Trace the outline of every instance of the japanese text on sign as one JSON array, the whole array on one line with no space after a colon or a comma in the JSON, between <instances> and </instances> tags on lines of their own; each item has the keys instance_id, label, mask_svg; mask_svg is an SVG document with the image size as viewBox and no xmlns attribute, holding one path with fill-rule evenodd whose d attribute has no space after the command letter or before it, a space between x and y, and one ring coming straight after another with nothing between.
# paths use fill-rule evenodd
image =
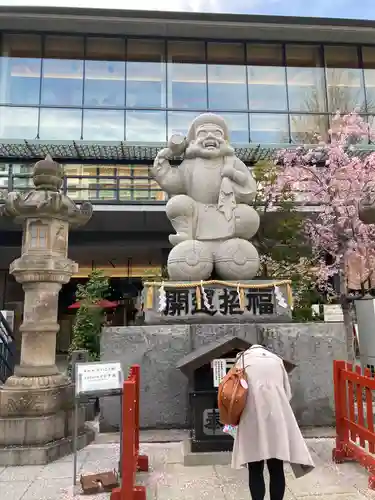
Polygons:
<instances>
[{"instance_id":1,"label":"japanese text on sign","mask_svg":"<svg viewBox=\"0 0 375 500\"><path fill-rule=\"evenodd\" d=\"M225 359L216 359L212 361L213 377L213 386L215 387L219 387L221 381L225 376L227 372L227 364Z\"/></svg>"},{"instance_id":2,"label":"japanese text on sign","mask_svg":"<svg viewBox=\"0 0 375 500\"><path fill-rule=\"evenodd\" d=\"M121 390L123 383L123 374L121 364L120 362L110 362L106 363L96 362L91 363L76 363L76 395L84 393L91 393Z\"/></svg>"},{"instance_id":3,"label":"japanese text on sign","mask_svg":"<svg viewBox=\"0 0 375 500\"><path fill-rule=\"evenodd\" d=\"M259 289L249 289L245 291L245 301L244 308L241 308L237 290L228 288L206 288L205 291L209 307L201 300L199 309L197 303L196 291L187 289L176 289L166 290L166 306L164 311L164 315L169 316L177 316L192 315L203 312L212 316L217 314L222 315L241 315L245 313L249 313L255 315L271 315L275 313L274 294L273 288Z\"/></svg>"},{"instance_id":4,"label":"japanese text on sign","mask_svg":"<svg viewBox=\"0 0 375 500\"><path fill-rule=\"evenodd\" d=\"M203 422L203 432L205 435L209 435L222 434L223 425L221 424L219 410L215 408L211 409L205 409L202 414Z\"/></svg>"}]
</instances>

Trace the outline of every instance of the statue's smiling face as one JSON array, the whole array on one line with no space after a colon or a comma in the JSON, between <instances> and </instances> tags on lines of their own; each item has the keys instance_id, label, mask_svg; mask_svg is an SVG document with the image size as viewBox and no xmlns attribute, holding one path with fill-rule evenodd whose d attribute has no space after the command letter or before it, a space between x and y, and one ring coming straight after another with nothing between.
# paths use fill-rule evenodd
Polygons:
<instances>
[{"instance_id":1,"label":"statue's smiling face","mask_svg":"<svg viewBox=\"0 0 375 500\"><path fill-rule=\"evenodd\" d=\"M202 158L208 160L215 160L222 157L234 155L234 150L227 142L223 128L218 124L209 122L201 124L195 131L194 139L191 139L185 152L185 158Z\"/></svg>"},{"instance_id":2,"label":"statue's smiling face","mask_svg":"<svg viewBox=\"0 0 375 500\"><path fill-rule=\"evenodd\" d=\"M224 131L218 126L214 124L204 124L197 129L196 133L196 137L195 144L205 150L212 151L219 150L225 142L224 135Z\"/></svg>"}]
</instances>

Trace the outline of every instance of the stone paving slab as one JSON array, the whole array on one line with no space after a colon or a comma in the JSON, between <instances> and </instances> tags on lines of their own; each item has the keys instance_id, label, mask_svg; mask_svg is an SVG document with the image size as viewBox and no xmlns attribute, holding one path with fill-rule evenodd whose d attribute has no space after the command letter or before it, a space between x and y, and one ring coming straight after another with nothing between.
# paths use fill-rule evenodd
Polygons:
<instances>
[{"instance_id":1,"label":"stone paving slab","mask_svg":"<svg viewBox=\"0 0 375 500\"><path fill-rule=\"evenodd\" d=\"M183 462L183 442L167 442L157 443L153 439L141 444L141 451L149 456L151 472L138 474L138 484L147 486L147 500L250 500L246 469L234 470L227 466L212 466L184 467ZM375 500L375 492L367 489L368 473L356 463L334 465L331 460L331 452L335 440L327 438L308 439L308 444L316 464L316 470L302 479L295 479L288 466L286 470L287 488L285 500ZM69 456L45 466L33 466L0 468L0 500L86 500L109 500L110 494L106 493L84 496L80 494L80 485L74 493L72 484L73 480L73 457ZM104 443L99 441L78 452L78 474L117 469L119 456L119 443Z\"/></svg>"}]
</instances>

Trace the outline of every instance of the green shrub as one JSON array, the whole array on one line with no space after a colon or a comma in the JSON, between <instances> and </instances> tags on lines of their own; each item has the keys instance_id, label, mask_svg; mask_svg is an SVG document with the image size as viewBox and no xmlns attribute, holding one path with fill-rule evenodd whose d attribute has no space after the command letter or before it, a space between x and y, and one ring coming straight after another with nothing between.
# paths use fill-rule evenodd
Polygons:
<instances>
[{"instance_id":1,"label":"green shrub","mask_svg":"<svg viewBox=\"0 0 375 500\"><path fill-rule=\"evenodd\" d=\"M100 359L100 336L102 327L104 320L104 310L96 304L107 296L109 289L109 279L100 271L95 270L90 275L86 284L77 286L76 298L80 303L80 307L77 311L73 327L72 341L69 350L70 354L76 350L87 350L91 361L95 361Z\"/></svg>"}]
</instances>

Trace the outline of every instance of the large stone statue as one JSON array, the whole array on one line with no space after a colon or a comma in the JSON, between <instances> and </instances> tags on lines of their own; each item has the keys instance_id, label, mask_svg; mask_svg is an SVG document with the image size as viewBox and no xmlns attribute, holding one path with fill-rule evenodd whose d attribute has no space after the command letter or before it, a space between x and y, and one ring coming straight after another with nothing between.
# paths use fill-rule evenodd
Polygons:
<instances>
[{"instance_id":1,"label":"large stone statue","mask_svg":"<svg viewBox=\"0 0 375 500\"><path fill-rule=\"evenodd\" d=\"M259 215L251 206L256 193L256 183L250 171L242 161L235 156L234 150L229 144L229 134L227 126L223 118L215 114L207 113L197 117L191 125L186 138L178 135L172 136L167 146L157 154L152 171L154 177L160 186L170 197L166 207L166 213L177 234L170 235L170 242L174 247L169 254L168 263L169 279L174 280L204 280L211 277L214 269L217 277L229 280L244 280L253 278L259 267L259 258L256 248L247 240L255 235L259 227ZM178 167L171 166L170 160L183 155L183 160Z\"/></svg>"}]
</instances>

